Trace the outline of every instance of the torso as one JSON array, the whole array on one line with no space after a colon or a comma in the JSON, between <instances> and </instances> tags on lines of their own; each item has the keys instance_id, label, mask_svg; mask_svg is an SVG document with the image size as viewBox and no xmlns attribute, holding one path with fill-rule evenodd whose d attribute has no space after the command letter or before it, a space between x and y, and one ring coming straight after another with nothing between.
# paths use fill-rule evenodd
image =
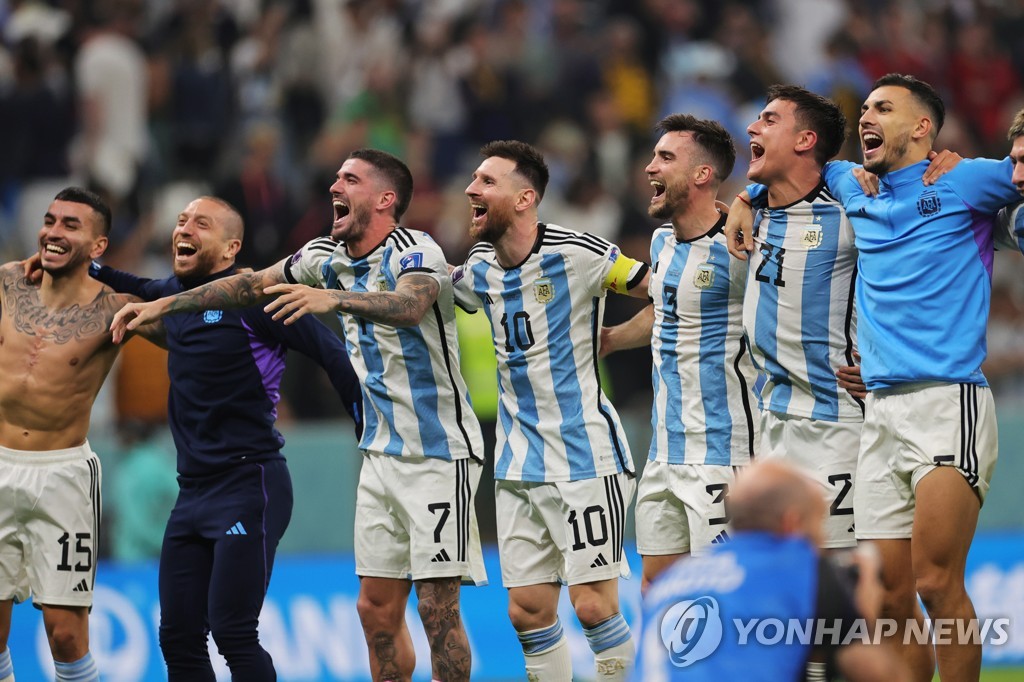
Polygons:
<instances>
[{"instance_id":1,"label":"torso","mask_svg":"<svg viewBox=\"0 0 1024 682\"><path fill-rule=\"evenodd\" d=\"M129 298L89 280L82 301L60 308L48 308L40 298L40 286L31 284L22 275L18 266L0 269L0 389L0 445L17 450L42 451L74 447L84 442L88 431L92 404L116 356L117 348L111 341L109 326L114 314ZM90 291L98 292L86 301Z\"/></svg>"}]
</instances>

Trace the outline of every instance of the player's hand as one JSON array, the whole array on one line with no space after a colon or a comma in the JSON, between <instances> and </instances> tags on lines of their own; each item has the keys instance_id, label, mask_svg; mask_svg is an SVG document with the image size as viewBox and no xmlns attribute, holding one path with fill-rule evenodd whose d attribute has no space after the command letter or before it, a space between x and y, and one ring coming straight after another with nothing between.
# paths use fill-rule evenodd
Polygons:
<instances>
[{"instance_id":1,"label":"player's hand","mask_svg":"<svg viewBox=\"0 0 1024 682\"><path fill-rule=\"evenodd\" d=\"M110 326L114 343L120 343L124 340L128 333L135 330L142 325L158 321L166 312L166 305L165 298L150 302L128 303L115 314Z\"/></svg>"},{"instance_id":2,"label":"player's hand","mask_svg":"<svg viewBox=\"0 0 1024 682\"><path fill-rule=\"evenodd\" d=\"M867 389L861 377L860 360L860 355L854 352L854 359L858 364L851 366L840 367L836 372L839 386L848 391L849 394L855 398L863 400L867 397Z\"/></svg>"},{"instance_id":3,"label":"player's hand","mask_svg":"<svg viewBox=\"0 0 1024 682\"><path fill-rule=\"evenodd\" d=\"M953 169L964 158L957 153L947 149L938 152L932 151L927 155L930 163L922 179L925 186L934 184L944 175Z\"/></svg>"},{"instance_id":4,"label":"player's hand","mask_svg":"<svg viewBox=\"0 0 1024 682\"><path fill-rule=\"evenodd\" d=\"M726 238L728 251L739 260L747 260L748 254L753 248L752 232L753 228L753 209L744 199L747 192L743 191L734 201L728 213L726 223L723 229Z\"/></svg>"},{"instance_id":5,"label":"player's hand","mask_svg":"<svg viewBox=\"0 0 1024 682\"><path fill-rule=\"evenodd\" d=\"M276 284L264 289L264 294L279 296L264 307L264 312L273 313L272 319L276 321L283 320L284 324L288 325L292 324L308 313L327 313L337 309L339 300L335 292L299 284Z\"/></svg>"},{"instance_id":6,"label":"player's hand","mask_svg":"<svg viewBox=\"0 0 1024 682\"><path fill-rule=\"evenodd\" d=\"M23 269L23 276L32 283L38 283L42 278L43 272L41 264L41 256L36 252L32 256L21 262Z\"/></svg>"},{"instance_id":7,"label":"player's hand","mask_svg":"<svg viewBox=\"0 0 1024 682\"><path fill-rule=\"evenodd\" d=\"M879 180L877 175L866 170L861 166L856 166L853 170L853 174L865 195L869 197L877 196L879 192Z\"/></svg>"}]
</instances>

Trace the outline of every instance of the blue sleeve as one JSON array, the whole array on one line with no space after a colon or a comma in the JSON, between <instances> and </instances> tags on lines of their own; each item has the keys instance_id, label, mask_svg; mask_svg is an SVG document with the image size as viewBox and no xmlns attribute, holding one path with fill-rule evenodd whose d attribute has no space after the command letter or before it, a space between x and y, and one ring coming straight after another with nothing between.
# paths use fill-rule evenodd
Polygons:
<instances>
[{"instance_id":1,"label":"blue sleeve","mask_svg":"<svg viewBox=\"0 0 1024 682\"><path fill-rule=\"evenodd\" d=\"M1013 167L1010 157L1001 160L985 159L964 159L940 180L972 208L983 213L995 213L1004 207L1020 200L1020 193L1011 181Z\"/></svg>"},{"instance_id":2,"label":"blue sleeve","mask_svg":"<svg viewBox=\"0 0 1024 682\"><path fill-rule=\"evenodd\" d=\"M362 405L363 399L359 381L351 364L345 346L336 334L314 316L305 315L289 326L274 320L260 308L254 308L246 311L255 328L276 339L285 347L302 353L317 363L324 369L347 411L354 421L357 439L361 438L363 425L362 416Z\"/></svg>"},{"instance_id":3,"label":"blue sleeve","mask_svg":"<svg viewBox=\"0 0 1024 682\"><path fill-rule=\"evenodd\" d=\"M823 166L822 176L829 191L840 203L845 203L855 194L863 194L859 184L851 171L859 165L849 161L830 161Z\"/></svg>"},{"instance_id":4,"label":"blue sleeve","mask_svg":"<svg viewBox=\"0 0 1024 682\"><path fill-rule=\"evenodd\" d=\"M764 185L754 183L746 186L746 190L749 196L752 208L756 210L767 208L768 202L768 188Z\"/></svg>"},{"instance_id":5,"label":"blue sleeve","mask_svg":"<svg viewBox=\"0 0 1024 682\"><path fill-rule=\"evenodd\" d=\"M89 272L92 277L112 288L116 293L127 293L138 297L145 301L152 301L172 292L169 287L170 279L164 279L158 280L141 277L106 266L100 266L94 262L90 267Z\"/></svg>"}]
</instances>

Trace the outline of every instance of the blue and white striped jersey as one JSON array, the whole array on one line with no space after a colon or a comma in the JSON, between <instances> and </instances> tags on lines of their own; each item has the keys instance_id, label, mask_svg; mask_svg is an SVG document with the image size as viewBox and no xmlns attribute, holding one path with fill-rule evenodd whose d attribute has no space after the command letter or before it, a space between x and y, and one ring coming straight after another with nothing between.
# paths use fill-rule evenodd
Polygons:
<instances>
[{"instance_id":1,"label":"blue and white striped jersey","mask_svg":"<svg viewBox=\"0 0 1024 682\"><path fill-rule=\"evenodd\" d=\"M757 375L742 328L743 301L747 274L746 264L729 256L723 231L725 215L708 233L696 239L678 242L670 223L654 231L651 247L651 274L649 292L655 312L651 345L654 400L652 412L652 439L648 460L674 464L739 465L749 463L759 441L753 391Z\"/></svg>"},{"instance_id":2,"label":"blue and white striped jersey","mask_svg":"<svg viewBox=\"0 0 1024 682\"><path fill-rule=\"evenodd\" d=\"M1024 201L1015 205L1001 209L997 215L994 239L996 249L1017 249L1024 254Z\"/></svg>"},{"instance_id":3,"label":"blue and white striped jersey","mask_svg":"<svg viewBox=\"0 0 1024 682\"><path fill-rule=\"evenodd\" d=\"M496 479L547 482L589 479L633 469L629 448L616 411L601 390L597 356L605 292L617 262L622 257L617 247L601 238L540 223L535 247L523 263L507 270L498 264L493 246L483 242L473 247L465 264L453 273L458 304L471 312L481 307L491 322L498 367L499 417L495 455Z\"/></svg>"},{"instance_id":4,"label":"blue and white striped jersey","mask_svg":"<svg viewBox=\"0 0 1024 682\"><path fill-rule=\"evenodd\" d=\"M852 227L842 207L821 182L808 196L788 206L762 209L754 229L754 248L748 260L748 285L744 303L743 325L752 347L755 364L767 377L761 393L763 409L782 414L827 421L862 422L864 404L839 387L835 372L839 367L855 365L853 354L856 349L857 319L854 295L857 271L857 254ZM767 199L762 185L748 188L755 206Z\"/></svg>"},{"instance_id":5,"label":"blue and white striped jersey","mask_svg":"<svg viewBox=\"0 0 1024 682\"><path fill-rule=\"evenodd\" d=\"M398 227L377 247L361 258L350 258L344 244L325 237L310 241L285 264L285 274L289 282L354 292L394 291L398 278L413 273L434 277L441 287L436 301L417 327L396 328L344 313L340 314L351 362L363 386L364 429L359 448L395 456L427 456L446 460L483 459L482 431L470 405L467 388L459 369L459 351L454 310L453 290L444 255L438 245L424 232Z\"/></svg>"}]
</instances>

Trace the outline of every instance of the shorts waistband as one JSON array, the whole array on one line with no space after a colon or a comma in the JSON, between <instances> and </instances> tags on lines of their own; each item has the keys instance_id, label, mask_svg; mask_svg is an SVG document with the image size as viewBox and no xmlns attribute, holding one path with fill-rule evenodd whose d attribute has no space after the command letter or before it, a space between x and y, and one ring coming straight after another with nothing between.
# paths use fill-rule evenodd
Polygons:
<instances>
[{"instance_id":1,"label":"shorts waistband","mask_svg":"<svg viewBox=\"0 0 1024 682\"><path fill-rule=\"evenodd\" d=\"M88 442L87 440L82 445L71 448L43 451L30 451L18 450L0 446L0 461L23 466L28 465L46 465L77 460L84 460L95 456Z\"/></svg>"},{"instance_id":2,"label":"shorts waistband","mask_svg":"<svg viewBox=\"0 0 1024 682\"><path fill-rule=\"evenodd\" d=\"M978 384L969 384L954 382L926 381L921 381L901 384L894 386L872 390L871 393L875 394L881 397L906 394L930 389L948 387L956 387L965 385L974 386L982 390L989 390L989 386Z\"/></svg>"}]
</instances>

